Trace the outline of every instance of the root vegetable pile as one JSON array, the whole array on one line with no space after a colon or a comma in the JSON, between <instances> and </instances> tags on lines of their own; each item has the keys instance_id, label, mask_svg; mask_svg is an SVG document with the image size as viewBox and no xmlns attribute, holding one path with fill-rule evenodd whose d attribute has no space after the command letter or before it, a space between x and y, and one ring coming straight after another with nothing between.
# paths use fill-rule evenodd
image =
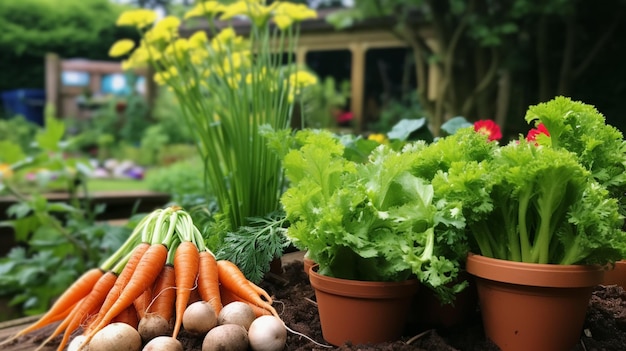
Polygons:
<instances>
[{"instance_id":1,"label":"root vegetable pile","mask_svg":"<svg viewBox=\"0 0 626 351\"><path fill-rule=\"evenodd\" d=\"M141 221L123 245L98 268L87 271L71 285L39 320L2 343L8 343L20 337L58 321L58 326L42 344L40 348L59 335L64 335L56 350L60 351L70 344L72 349L79 350L121 349L128 350L156 350L154 338L169 337L174 345L182 328L191 334L205 338L203 345L211 348L212 340L205 340L209 333L211 338L221 334L215 328L242 320L242 315L233 314L234 307L243 305L253 317L238 325L246 332L244 340L248 340L247 330L257 317L266 316L282 327L286 328L273 306L271 297L264 290L248 280L233 262L216 259L210 249L205 246L202 235L194 225L189 214L179 207L174 206L152 212ZM239 332L230 334L238 336L231 346L240 347L242 338ZM72 339L75 332L82 329L82 333ZM219 343L229 343L228 339L220 339ZM276 348L281 351L284 347L284 343Z\"/></svg>"}]
</instances>

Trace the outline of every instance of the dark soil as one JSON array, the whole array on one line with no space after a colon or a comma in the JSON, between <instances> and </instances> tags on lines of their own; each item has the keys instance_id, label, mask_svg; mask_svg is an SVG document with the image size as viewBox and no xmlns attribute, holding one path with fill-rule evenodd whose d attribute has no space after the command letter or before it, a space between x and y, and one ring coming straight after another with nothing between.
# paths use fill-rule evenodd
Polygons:
<instances>
[{"instance_id":1,"label":"dark soil","mask_svg":"<svg viewBox=\"0 0 626 351\"><path fill-rule=\"evenodd\" d=\"M313 290L309 283L308 276L304 273L302 261L295 261L284 266L281 274L269 274L266 280L260 284L274 299L276 307L287 326L307 337L289 333L285 351L423 351L496 351L500 349L485 338L478 308L471 309L466 319L454 325L449 321L439 321L439 325L429 325L414 318L408 324L404 336L398 341L369 345L352 345L348 343L338 347L330 347L323 338ZM620 286L597 286L592 295L580 341L571 351L626 351L626 293ZM50 334L55 326L50 326L10 344L0 348L9 351L33 350ZM183 331L180 336L186 351L201 351L202 338L192 338ZM60 337L51 342L44 350L55 350ZM415 307L412 316L418 315L419 311Z\"/></svg>"},{"instance_id":2,"label":"dark soil","mask_svg":"<svg viewBox=\"0 0 626 351\"><path fill-rule=\"evenodd\" d=\"M339 347L328 348L319 346L303 337L289 333L286 350L302 351L325 350L344 351L348 350L371 351L377 350L414 351L452 351L456 350L469 351L488 351L500 349L484 337L479 311L475 309L465 320L454 326L427 326L416 321L408 326L404 336L399 341L369 345L354 345L346 344ZM320 343L325 344L321 331L320 322L315 301L315 295L304 272L302 263L297 261L286 265L282 274L278 276L270 276L261 284L279 304L277 308L282 318L288 326ZM592 294L580 342L572 351L626 351L626 292L619 286L598 286Z\"/></svg>"}]
</instances>

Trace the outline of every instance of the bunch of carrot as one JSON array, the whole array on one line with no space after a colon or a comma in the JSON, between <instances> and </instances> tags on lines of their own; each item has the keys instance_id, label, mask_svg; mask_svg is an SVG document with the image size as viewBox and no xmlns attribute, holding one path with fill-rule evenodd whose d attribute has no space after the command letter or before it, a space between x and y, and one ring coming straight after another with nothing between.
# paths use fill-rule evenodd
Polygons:
<instances>
[{"instance_id":1,"label":"bunch of carrot","mask_svg":"<svg viewBox=\"0 0 626 351\"><path fill-rule=\"evenodd\" d=\"M278 315L272 304L272 299L264 290L248 280L233 262L222 260L217 261L212 252L205 246L201 233L194 225L189 214L179 207L174 206L152 212L142 220L122 246L98 268L87 271L68 288L39 320L4 342L8 342L56 322L60 322L49 338L42 343L42 347L57 336L63 334L58 350L63 350L74 332L82 328L86 345L97 332L112 322L125 322L136 328L140 320L150 314L157 315L173 324L172 335L175 339L181 330L183 313L188 304L201 299L209 303L218 315L223 305L233 301L242 301L248 303L258 316L265 314Z\"/></svg>"}]
</instances>

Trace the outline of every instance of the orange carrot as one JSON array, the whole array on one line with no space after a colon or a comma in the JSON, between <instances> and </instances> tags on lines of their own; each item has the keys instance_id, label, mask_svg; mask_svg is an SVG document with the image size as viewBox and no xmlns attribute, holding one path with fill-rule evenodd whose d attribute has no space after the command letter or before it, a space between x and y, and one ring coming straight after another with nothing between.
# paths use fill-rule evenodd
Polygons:
<instances>
[{"instance_id":1,"label":"orange carrot","mask_svg":"<svg viewBox=\"0 0 626 351\"><path fill-rule=\"evenodd\" d=\"M269 302L264 300L251 285L250 282L236 265L230 261L226 260L217 260L218 274L220 284L224 286L225 289L242 298L249 303L268 310L275 316L279 317L276 311Z\"/></svg>"},{"instance_id":2,"label":"orange carrot","mask_svg":"<svg viewBox=\"0 0 626 351\"><path fill-rule=\"evenodd\" d=\"M65 331L74 317L75 315L76 310L72 310L68 316L68 317L61 321L61 322L49 337L43 341L40 345L36 350L37 351L41 349L49 342L64 331Z\"/></svg>"},{"instance_id":3,"label":"orange carrot","mask_svg":"<svg viewBox=\"0 0 626 351\"><path fill-rule=\"evenodd\" d=\"M177 338L182 322L183 314L187 306L191 292L195 285L198 272L199 258L199 253L195 244L189 241L183 241L177 248L174 255L174 265L176 285L175 320L174 329L172 337Z\"/></svg>"},{"instance_id":4,"label":"orange carrot","mask_svg":"<svg viewBox=\"0 0 626 351\"><path fill-rule=\"evenodd\" d=\"M125 323L131 326L135 329L137 329L139 321L138 315L136 310L133 304L131 304L119 314L113 318L111 322L118 322Z\"/></svg>"},{"instance_id":5,"label":"orange carrot","mask_svg":"<svg viewBox=\"0 0 626 351\"><path fill-rule=\"evenodd\" d=\"M176 296L175 285L175 274L174 267L170 264L163 265L163 267L154 285L153 289L152 302L148 309L148 313L153 313L161 317L168 322L171 321L173 314Z\"/></svg>"},{"instance_id":6,"label":"orange carrot","mask_svg":"<svg viewBox=\"0 0 626 351\"><path fill-rule=\"evenodd\" d=\"M96 313L104 301L107 295L114 285L118 276L109 271L104 273L94 286L91 292L81 300L80 304L75 307L70 314L62 324L66 324L64 336L58 348L59 351L63 349L67 343L71 334L80 327L83 322L92 315Z\"/></svg>"},{"instance_id":7,"label":"orange carrot","mask_svg":"<svg viewBox=\"0 0 626 351\"><path fill-rule=\"evenodd\" d=\"M211 304L217 315L221 311L222 305L219 290L219 283L216 260L213 254L209 251L204 250L199 253L198 284L198 290L202 299Z\"/></svg>"},{"instance_id":8,"label":"orange carrot","mask_svg":"<svg viewBox=\"0 0 626 351\"><path fill-rule=\"evenodd\" d=\"M143 242L136 246L118 277L115 284L107 296L99 311L97 316L89 324L88 330L98 325L98 324L105 314L119 298L121 293L130 280L138 264L145 253L151 245L145 242Z\"/></svg>"},{"instance_id":9,"label":"orange carrot","mask_svg":"<svg viewBox=\"0 0 626 351\"><path fill-rule=\"evenodd\" d=\"M272 305L273 301L269 294L263 289L254 283L250 281L248 281L249 284L251 288L253 288L256 293L267 302Z\"/></svg>"},{"instance_id":10,"label":"orange carrot","mask_svg":"<svg viewBox=\"0 0 626 351\"><path fill-rule=\"evenodd\" d=\"M111 320L125 309L149 287L154 283L166 261L168 250L163 244L152 244L142 257L128 283L109 310L105 311L101 311L103 315L97 324L86 334L85 343L89 342L97 332L112 321Z\"/></svg>"},{"instance_id":11,"label":"orange carrot","mask_svg":"<svg viewBox=\"0 0 626 351\"><path fill-rule=\"evenodd\" d=\"M144 317L147 310L152 300L152 287L149 287L136 299L133 302L134 307L136 311L138 318L140 319Z\"/></svg>"},{"instance_id":12,"label":"orange carrot","mask_svg":"<svg viewBox=\"0 0 626 351\"><path fill-rule=\"evenodd\" d=\"M82 298L88 295L98 280L104 273L100 268L94 268L89 270L82 275L68 288L65 291L56 301L46 313L33 324L23 329L13 336L10 340L14 340L14 339L67 317L70 313L73 306L77 304Z\"/></svg>"},{"instance_id":13,"label":"orange carrot","mask_svg":"<svg viewBox=\"0 0 626 351\"><path fill-rule=\"evenodd\" d=\"M237 301L246 303L251 307L254 312L256 317L264 315L271 315L272 312L264 308L258 306L249 302L242 298L236 295L230 291L224 288L224 286L220 286L219 290L221 295L222 302L225 306L229 303Z\"/></svg>"}]
</instances>

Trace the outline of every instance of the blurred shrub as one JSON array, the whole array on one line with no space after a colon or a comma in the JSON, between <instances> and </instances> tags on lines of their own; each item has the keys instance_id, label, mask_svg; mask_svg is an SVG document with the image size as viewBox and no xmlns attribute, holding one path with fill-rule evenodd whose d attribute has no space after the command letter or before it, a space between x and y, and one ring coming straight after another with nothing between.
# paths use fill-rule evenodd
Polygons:
<instances>
[{"instance_id":1,"label":"blurred shrub","mask_svg":"<svg viewBox=\"0 0 626 351\"><path fill-rule=\"evenodd\" d=\"M146 175L145 180L148 184L150 190L168 193L172 196L171 201L186 208L192 207L203 202L207 201L207 196L211 191L205 191L203 171L204 173L203 164L199 158L193 158L182 161L178 161L168 166L154 168L149 170Z\"/></svg>"},{"instance_id":2,"label":"blurred shrub","mask_svg":"<svg viewBox=\"0 0 626 351\"><path fill-rule=\"evenodd\" d=\"M30 0L12 1L2 0L0 8L0 69L3 79L0 79L0 91L18 88L43 88L45 73L44 57L46 53L53 52L67 58L76 57L101 60L108 60L108 49L115 40L122 37L137 38L138 36L133 29L115 26L115 22L123 7L108 0Z\"/></svg>"}]
</instances>

